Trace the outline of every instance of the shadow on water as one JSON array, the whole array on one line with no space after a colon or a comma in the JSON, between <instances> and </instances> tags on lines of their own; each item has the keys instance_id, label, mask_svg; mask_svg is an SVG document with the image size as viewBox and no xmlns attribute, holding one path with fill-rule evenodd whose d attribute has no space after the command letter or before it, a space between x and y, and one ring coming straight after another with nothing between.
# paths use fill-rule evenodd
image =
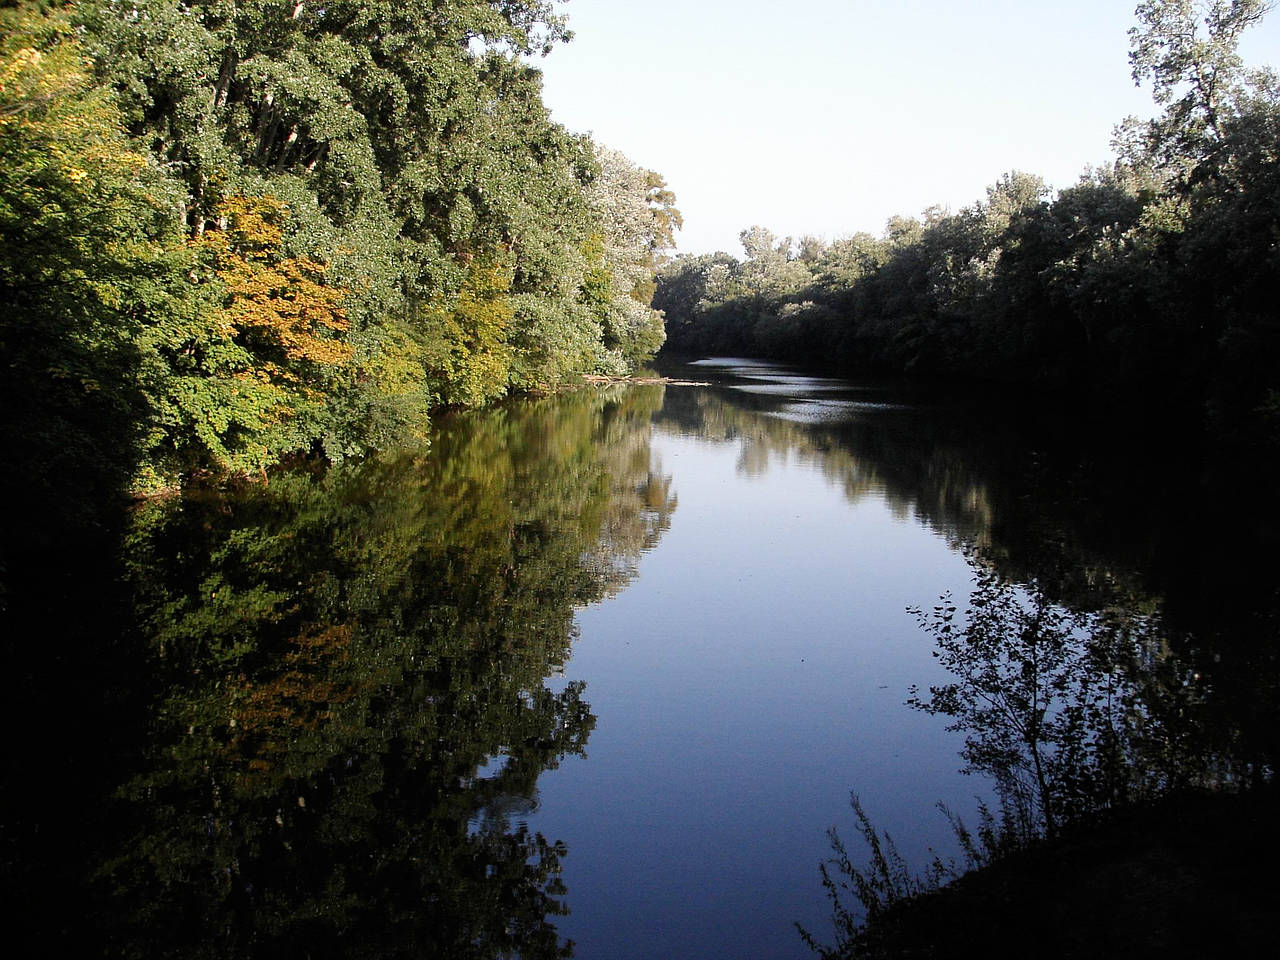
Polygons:
<instances>
[{"instance_id":1,"label":"shadow on water","mask_svg":"<svg viewBox=\"0 0 1280 960\"><path fill-rule=\"evenodd\" d=\"M20 811L7 824L6 870L15 887L33 878L31 945L83 942L112 955L556 957L569 952L553 922L567 907L559 874L565 846L528 830L540 773L584 748L595 721L581 684L554 682L574 641L573 609L624 588L640 553L658 542L676 506L668 478L653 471L647 437L661 390L585 394L446 419L433 430L431 449L329 470L304 465L242 490L198 489L138 506L123 533L125 550L82 574L63 602L85 634L73 638L56 617L27 639L47 652L115 637L132 649L104 674L101 658L30 655L42 675L24 702L30 754L75 759L57 778L41 783L32 770L6 781ZM105 743L116 745L83 777L79 767ZM81 699L106 677L119 693ZM129 705L118 715L100 709L106 699Z\"/></svg>"},{"instance_id":2,"label":"shadow on water","mask_svg":"<svg viewBox=\"0 0 1280 960\"><path fill-rule=\"evenodd\" d=\"M672 430L741 443L740 470L761 473L772 459L809 459L853 501L873 493L931 526L968 552L975 582L968 597L945 596L917 617L950 681L912 692L906 705L946 718L962 740L961 763L993 786L997 803L963 819L949 811L961 860L909 866L854 797L854 823L865 852L850 851L833 831L833 858L822 869L837 937L832 946L809 934L806 941L824 957L915 956L1021 955L1030 943L1046 955L1194 956L1255 951L1269 941L1277 884L1255 879L1256 857L1280 849L1273 813L1280 687L1274 642L1278 625L1276 584L1258 557L1274 555L1274 510L1252 472L1193 445L1168 426L1086 422L1069 411L988 409L918 397L891 386L820 384L759 363L714 368L715 390L675 396L661 414Z\"/></svg>"},{"instance_id":3,"label":"shadow on water","mask_svg":"<svg viewBox=\"0 0 1280 960\"><path fill-rule=\"evenodd\" d=\"M140 652L125 627L130 600L119 587L123 572L120 543L128 523L129 487L138 458L140 412L136 350L120 336L87 337L81 306L40 282L23 282L10 271L0 283L3 331L0 337L0 444L7 457L0 475L0 642L3 646L4 773L0 778L0 875L11 922L9 943L21 955L51 954L94 942L77 927L88 906L84 871L105 828L102 802L118 769L129 755L140 725Z\"/></svg>"},{"instance_id":4,"label":"shadow on water","mask_svg":"<svg viewBox=\"0 0 1280 960\"><path fill-rule=\"evenodd\" d=\"M822 868L838 939L823 956L967 956L980 941L985 952L1011 956L1032 938L1050 955L1201 955L1231 944L1246 951L1267 941L1262 916L1274 917L1275 884L1250 883L1250 848L1277 850L1272 779L1280 746L1280 665L1276 661L1278 591L1266 563L1276 545L1275 509L1254 469L1180 435L1173 425L1092 421L1076 410L1007 407L1009 398L985 398L982 404L916 393L894 384L841 384L754 362L723 361L695 366L713 389L675 394L660 414L663 425L682 434L740 444L739 470L751 476L792 457L812 463L853 502L874 494L901 516L921 519L970 556L974 591L916 615L954 681L912 693L907 705L949 719L965 770L992 783L998 803L964 820L950 813L962 861L910 866L854 798L854 821L868 853L851 853L833 832L834 859ZM980 867L982 880L956 879Z\"/></svg>"},{"instance_id":5,"label":"shadow on water","mask_svg":"<svg viewBox=\"0 0 1280 960\"><path fill-rule=\"evenodd\" d=\"M1221 703L1209 681L1170 650L1160 616L1112 606L1096 613L1070 609L1050 600L1036 583L1016 587L989 565L972 558L975 586L965 602L944 595L930 612L915 611L951 681L912 690L907 705L949 719L948 731L963 734L963 770L990 780L998 801L994 809L980 802L973 826L944 807L960 846L962 862L935 857L924 874L916 874L853 796L853 813L868 856L851 855L836 829L829 832L835 857L820 867L837 937L829 946L801 927L806 944L827 960L899 956L966 957L978 939L989 956L1022 956L1030 939L1044 957L1256 955L1271 943L1278 884L1255 869L1280 851L1275 812L1274 755L1257 752L1258 741L1221 722Z\"/></svg>"},{"instance_id":6,"label":"shadow on water","mask_svg":"<svg viewBox=\"0 0 1280 960\"><path fill-rule=\"evenodd\" d=\"M1275 506L1257 470L1196 447L1172 425L1097 422L1076 411L1019 405L1018 397L984 397L981 403L910 390L896 383L854 382L814 378L757 361L715 361L678 369L714 383L712 389L672 391L657 422L680 433L741 443L740 471L761 472L774 460L798 458L812 463L853 502L870 495L882 496L897 515L919 519L956 546L968 548L1010 584L1032 585L1048 599L1075 611L1125 610L1132 616L1160 615L1162 642L1184 669L1202 678L1210 727L1272 767L1280 750L1276 679L1280 674L1274 638L1280 630L1280 588L1262 557L1272 556L1280 539Z\"/></svg>"}]
</instances>

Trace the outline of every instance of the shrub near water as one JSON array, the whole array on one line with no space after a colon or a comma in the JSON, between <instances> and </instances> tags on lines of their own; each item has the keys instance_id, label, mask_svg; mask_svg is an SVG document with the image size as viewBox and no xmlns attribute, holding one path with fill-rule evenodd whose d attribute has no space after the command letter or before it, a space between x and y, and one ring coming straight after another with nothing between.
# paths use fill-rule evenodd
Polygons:
<instances>
[{"instance_id":1,"label":"shrub near water","mask_svg":"<svg viewBox=\"0 0 1280 960\"><path fill-rule=\"evenodd\" d=\"M963 771L990 779L998 800L995 810L980 802L976 829L945 808L961 849L962 863L935 860L918 876L898 854L890 836L878 832L856 796L851 799L859 833L869 852L868 865L859 867L835 830L830 831L834 858L821 868L822 883L832 904L837 943L824 946L802 928L804 941L825 958L896 956L914 949L940 950L939 955L965 955L962 948L937 946L960 934L962 912L1001 924L1019 923L1043 937L1057 921L1046 913L1045 903L1088 900L1090 883L1106 883L1107 864L1149 859L1162 846L1174 843L1182 808L1198 822L1200 800L1184 801L1187 791L1233 791L1268 777L1267 757L1219 752L1204 729L1212 712L1211 693L1200 676L1172 656L1159 615L1115 607L1096 613L1076 612L1053 602L1037 582L1022 588L1004 579L993 567L973 557L974 587L963 611L945 594L931 611L913 611L935 645L934 655L955 680L930 687L926 695L913 686L907 705L951 720L948 730L964 734ZM1201 897L1200 884L1227 867L1216 852L1223 845L1209 837L1173 855L1167 869L1187 872L1178 885L1178 896ZM1143 888L1123 891L1130 901L1093 927L1114 924L1125 936L1141 938ZM1058 858L1087 879L1082 890L1052 879ZM1149 934L1158 940L1182 921L1172 916L1160 922L1175 925ZM1260 894L1250 886L1245 899L1250 903ZM958 893L943 885L961 881ZM1015 902L1027 914L1014 918ZM1266 806L1244 798L1249 809ZM1103 824L1138 823L1112 829ZM1149 819L1146 810L1164 811Z\"/></svg>"}]
</instances>

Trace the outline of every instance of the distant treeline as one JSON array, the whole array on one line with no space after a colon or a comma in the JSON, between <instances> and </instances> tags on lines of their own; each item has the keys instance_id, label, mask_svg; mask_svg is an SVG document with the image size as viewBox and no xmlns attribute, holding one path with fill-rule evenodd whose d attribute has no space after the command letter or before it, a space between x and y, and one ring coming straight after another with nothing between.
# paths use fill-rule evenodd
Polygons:
<instances>
[{"instance_id":1,"label":"distant treeline","mask_svg":"<svg viewBox=\"0 0 1280 960\"><path fill-rule=\"evenodd\" d=\"M677 258L662 270L654 303L667 314L667 351L678 354L737 353L936 378L983 379L1189 404L1208 412L1211 427L1276 440L1280 433L1280 85L1271 71L1245 72L1235 52L1238 33L1265 14L1271 3L1150 3L1139 5L1130 56L1136 81L1151 80L1163 114L1148 122L1129 121L1117 130L1118 159L1110 168L1091 170L1054 197L1038 177L1014 171L989 188L985 199L957 212L930 208L921 219L893 217L880 237L862 233L827 243L807 236L796 242L757 226L742 232L745 260L722 253Z\"/></svg>"},{"instance_id":2,"label":"distant treeline","mask_svg":"<svg viewBox=\"0 0 1280 960\"><path fill-rule=\"evenodd\" d=\"M0 3L0 438L10 459L54 472L112 461L141 488L169 484L198 471L257 472L292 451L318 450L334 459L386 445L440 405L478 405L513 391L538 390L585 372L622 373L654 353L663 340L661 316L650 307L655 258L680 220L661 177L551 121L541 98L541 74L526 61L570 37L555 0L228 3L217 0L87 0Z\"/></svg>"}]
</instances>

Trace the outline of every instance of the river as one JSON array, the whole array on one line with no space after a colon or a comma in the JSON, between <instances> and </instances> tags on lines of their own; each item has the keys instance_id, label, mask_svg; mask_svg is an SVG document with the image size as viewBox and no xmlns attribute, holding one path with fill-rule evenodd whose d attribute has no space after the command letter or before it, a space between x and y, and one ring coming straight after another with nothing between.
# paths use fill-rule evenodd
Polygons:
<instances>
[{"instance_id":1,"label":"river","mask_svg":"<svg viewBox=\"0 0 1280 960\"><path fill-rule=\"evenodd\" d=\"M60 772L39 784L16 774L9 789L9 878L33 917L64 903L45 938L80 937L111 955L552 957L572 944L583 960L672 957L797 958L808 955L795 923L826 939L831 920L817 868L831 853L828 829L856 838L850 792L913 866L958 853L940 803L967 817L993 785L960 772L962 737L940 717L906 706L911 689L947 681L919 615L948 594L963 606L980 561L1074 609L1123 609L1147 623L1176 593L1191 624L1229 604L1244 620L1271 617L1265 604L1241 611L1239 597L1257 593L1220 561L1236 548L1188 535L1215 525L1192 510L1169 532L1170 503L1186 504L1198 480L1167 484L1170 457L1119 476L1109 467L1116 449L1083 449L1056 419L1031 429L1011 411L959 408L894 385L836 380L745 360L715 359L673 369L675 384L594 388L439 419L427 445L329 469L307 464L235 490L199 489L136 507L121 554L74 605L47 609L42 642L23 655L17 712L51 711L13 763L20 772L56 753ZM1258 657L1249 649L1219 683L1230 714ZM1238 721L1232 741L1270 758L1268 723ZM1160 669L1200 678L1163 645ZM1206 641L1185 648L1221 666L1223 649ZM1249 765L1219 763L1213 775L1229 782Z\"/></svg>"}]
</instances>

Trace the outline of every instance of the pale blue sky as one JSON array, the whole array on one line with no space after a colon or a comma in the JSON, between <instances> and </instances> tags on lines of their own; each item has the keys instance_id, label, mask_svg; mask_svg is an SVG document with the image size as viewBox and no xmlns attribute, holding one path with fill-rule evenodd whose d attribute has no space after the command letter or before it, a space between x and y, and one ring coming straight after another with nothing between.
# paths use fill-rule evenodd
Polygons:
<instances>
[{"instance_id":1,"label":"pale blue sky","mask_svg":"<svg viewBox=\"0 0 1280 960\"><path fill-rule=\"evenodd\" d=\"M985 187L1011 168L1036 173L1058 188L1070 185L1088 164L1108 161L1112 127L1127 115L1151 116L1155 111L1148 89L1134 87L1126 57L1135 0L984 0L643 0L571 0L563 6L577 37L537 63L545 73L545 99L557 121L617 149L665 176L686 219L678 249L691 254L721 249L740 256L738 232L756 222L784 235L818 234L830 238L862 230L878 234L891 214L915 215L935 202L957 209L984 196ZM1245 36L1241 49L1249 66L1280 65L1279 10Z\"/></svg>"}]
</instances>

